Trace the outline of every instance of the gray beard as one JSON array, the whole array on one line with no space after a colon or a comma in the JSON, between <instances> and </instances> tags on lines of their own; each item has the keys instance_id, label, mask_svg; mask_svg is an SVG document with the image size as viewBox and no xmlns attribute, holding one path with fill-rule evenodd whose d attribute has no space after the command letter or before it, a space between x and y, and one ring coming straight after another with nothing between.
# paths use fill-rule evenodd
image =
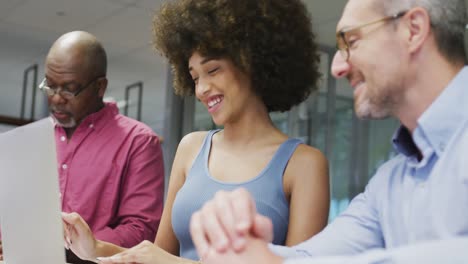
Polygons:
<instances>
[{"instance_id":1,"label":"gray beard","mask_svg":"<svg viewBox=\"0 0 468 264\"><path fill-rule=\"evenodd\" d=\"M71 128L75 127L77 123L75 119L73 118L71 118L69 122L65 123L63 123L59 121L52 115L50 116L53 118L57 125L61 126L59 127L67 128Z\"/></svg>"}]
</instances>

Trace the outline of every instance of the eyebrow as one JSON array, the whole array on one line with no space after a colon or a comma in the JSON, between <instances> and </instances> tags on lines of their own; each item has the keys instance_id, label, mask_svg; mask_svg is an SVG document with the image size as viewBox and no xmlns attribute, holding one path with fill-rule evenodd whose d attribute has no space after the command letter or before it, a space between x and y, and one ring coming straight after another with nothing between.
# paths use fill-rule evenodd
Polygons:
<instances>
[{"instance_id":1,"label":"eyebrow","mask_svg":"<svg viewBox=\"0 0 468 264\"><path fill-rule=\"evenodd\" d=\"M62 85L62 86L77 85L81 85L81 84L73 80L68 82L67 82ZM48 83L50 79L51 83L55 83L55 81L51 79L51 78L46 75L45 74L45 78L47 81Z\"/></svg>"},{"instance_id":2,"label":"eyebrow","mask_svg":"<svg viewBox=\"0 0 468 264\"><path fill-rule=\"evenodd\" d=\"M208 62L212 60L216 60L218 58L212 57L208 57L204 59L200 62L200 65L206 64ZM192 71L193 69L193 67L191 66L189 66L189 71Z\"/></svg>"}]
</instances>

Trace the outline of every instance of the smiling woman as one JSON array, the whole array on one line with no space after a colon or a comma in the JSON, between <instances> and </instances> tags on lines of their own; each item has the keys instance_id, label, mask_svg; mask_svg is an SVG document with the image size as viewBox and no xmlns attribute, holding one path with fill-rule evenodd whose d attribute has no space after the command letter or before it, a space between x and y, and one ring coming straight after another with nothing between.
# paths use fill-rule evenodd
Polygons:
<instances>
[{"instance_id":1,"label":"smiling woman","mask_svg":"<svg viewBox=\"0 0 468 264\"><path fill-rule=\"evenodd\" d=\"M248 74L251 79L253 89L263 100L269 112L274 111L288 111L290 107L303 101L311 91L316 89L318 80L320 76L318 69L319 62L318 47L315 41L315 36L312 32L310 19L305 8L302 3L282 1L215 1L180 1L180 4L164 8L154 19L154 46L167 57L172 67L174 75L174 87L177 94L184 95L190 95L195 93L193 81L187 68L187 62L195 50L204 56L212 58L224 57L229 59L242 71ZM288 12L295 15L294 19L281 12Z\"/></svg>"},{"instance_id":2,"label":"smiling woman","mask_svg":"<svg viewBox=\"0 0 468 264\"><path fill-rule=\"evenodd\" d=\"M81 230L78 235L72 237L72 250L80 257L91 260L103 256L114 256L98 259L103 263L198 263L199 257L189 233L189 225L192 214L215 196L221 196L227 191L242 188L250 192L255 199L257 209L271 220L274 232L273 244L286 245L298 244L323 229L327 222L329 203L329 186L327 161L320 151L288 136L275 127L269 115L273 111L286 111L305 100L317 88L319 62L318 49L306 8L300 0L180 0L167 3L154 17L154 46L168 59L173 71L175 92L180 95L195 95L208 112L215 123L224 129L187 134L180 143L173 164L164 212L155 242L146 242L127 250L94 239L80 219L71 220L76 230ZM214 219L204 219L209 222Z\"/></svg>"}]
</instances>

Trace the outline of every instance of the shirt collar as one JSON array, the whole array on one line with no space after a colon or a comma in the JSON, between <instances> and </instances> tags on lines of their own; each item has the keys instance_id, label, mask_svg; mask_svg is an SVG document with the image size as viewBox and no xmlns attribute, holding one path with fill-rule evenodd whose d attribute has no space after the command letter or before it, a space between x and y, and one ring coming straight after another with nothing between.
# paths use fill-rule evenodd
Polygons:
<instances>
[{"instance_id":1,"label":"shirt collar","mask_svg":"<svg viewBox=\"0 0 468 264\"><path fill-rule=\"evenodd\" d=\"M463 122L461 122L468 119L468 109L466 105L468 101L468 67L464 67L455 77L430 106L422 115L418 120L418 125L426 137L429 143L439 156L444 152L445 146Z\"/></svg>"},{"instance_id":2,"label":"shirt collar","mask_svg":"<svg viewBox=\"0 0 468 264\"><path fill-rule=\"evenodd\" d=\"M412 138L410 133L408 129L405 127L401 125L396 131L393 136L392 139L392 143L395 150L409 157L418 153L418 149Z\"/></svg>"},{"instance_id":3,"label":"shirt collar","mask_svg":"<svg viewBox=\"0 0 468 264\"><path fill-rule=\"evenodd\" d=\"M452 136L463 122L462 121L468 119L468 112L465 108L468 101L468 87L465 87L468 82L468 67L465 66L455 77L417 121L418 125L412 137L410 133L406 127L400 126L395 133L392 140L394 148L399 152L407 156L417 154L418 148L422 150L422 145L426 142L434 149L438 156L441 155Z\"/></svg>"}]
</instances>

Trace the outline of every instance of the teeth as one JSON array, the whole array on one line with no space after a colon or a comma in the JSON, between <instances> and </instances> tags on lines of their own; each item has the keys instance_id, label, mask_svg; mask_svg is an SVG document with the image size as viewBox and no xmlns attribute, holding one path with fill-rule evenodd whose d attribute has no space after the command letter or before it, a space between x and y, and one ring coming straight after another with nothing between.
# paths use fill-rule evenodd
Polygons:
<instances>
[{"instance_id":1,"label":"teeth","mask_svg":"<svg viewBox=\"0 0 468 264\"><path fill-rule=\"evenodd\" d=\"M212 107L222 101L221 100L218 96L218 98L212 100L208 102L208 106L211 107Z\"/></svg>"}]
</instances>

